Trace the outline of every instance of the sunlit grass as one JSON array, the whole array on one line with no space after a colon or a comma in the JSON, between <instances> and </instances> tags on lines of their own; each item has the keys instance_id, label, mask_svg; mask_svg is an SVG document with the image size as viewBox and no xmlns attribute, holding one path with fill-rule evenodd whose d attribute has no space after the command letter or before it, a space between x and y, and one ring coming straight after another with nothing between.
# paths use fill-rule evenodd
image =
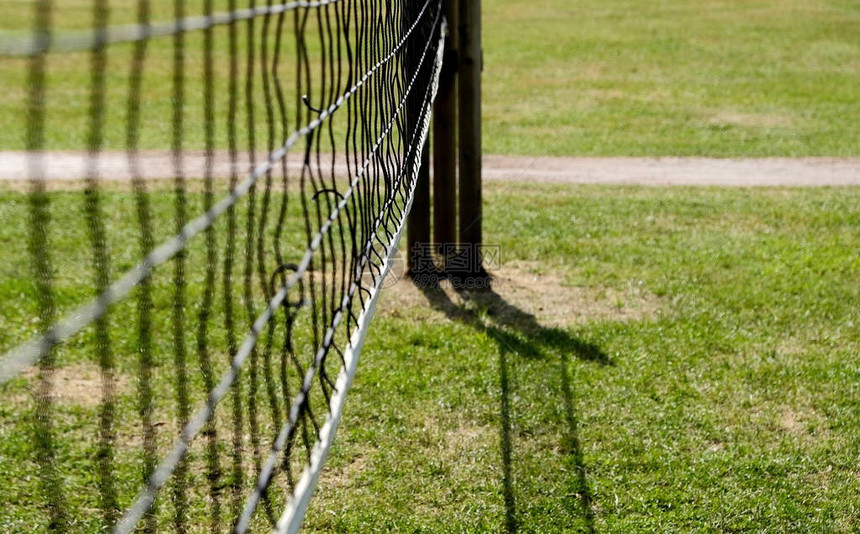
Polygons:
<instances>
[{"instance_id":1,"label":"sunlit grass","mask_svg":"<svg viewBox=\"0 0 860 534\"><path fill-rule=\"evenodd\" d=\"M431 292L406 307L392 289L380 308L385 317L374 326L335 450L310 515L311 531L340 532L498 532L515 523L522 532L851 532L857 529L859 485L855 463L860 451L858 388L860 268L857 189L733 189L568 187L494 184L488 190L486 241L502 245L505 269L520 275L510 284L550 283L517 313L499 316L468 298L463 302ZM612 288L627 307L650 294L658 299L658 309L640 317L594 315L592 320L560 328L532 321L547 314L547 295L569 295L563 305L587 315L590 301L577 299L581 289ZM511 304L513 288L501 281L496 293Z\"/></svg>"},{"instance_id":2,"label":"sunlit grass","mask_svg":"<svg viewBox=\"0 0 860 534\"><path fill-rule=\"evenodd\" d=\"M551 0L489 0L484 3L484 135L486 152L496 154L632 156L689 155L724 157L751 156L857 156L860 152L857 88L860 84L860 42L856 30L860 17L855 1L768 0L754 3L729 1ZM87 54L60 54L49 60L47 146L57 149L85 149L90 81ZM168 148L171 135L173 41L168 37L149 42L144 79L141 148ZM21 60L1 59L0 88L5 96L0 106L0 149L19 149L24 146L26 64ZM131 46L112 47L109 56L109 85L104 146L117 149L125 145L125 118ZM185 148L203 147L202 40L198 33L186 39ZM229 61L227 28L215 29L217 146L225 148ZM292 17L287 17L280 74L290 109L290 129L299 106L294 89L296 43ZM88 2L55 2L55 23L60 30L89 28L93 16ZM31 24L31 2L3 0L3 29L19 33ZM266 147L265 101L259 64L254 79L254 110L258 148ZM246 23L238 24L240 60L240 140L247 140L244 99ZM112 24L135 21L135 1L112 2ZM152 1L153 21L172 19L172 1ZM313 63L319 57L316 24L312 17L306 32ZM185 3L188 15L202 13L202 0ZM256 46L261 44L262 18L255 24ZM227 10L226 1L214 3L215 11ZM274 49L274 33L271 29L269 48ZM322 99L311 94L312 104Z\"/></svg>"}]
</instances>

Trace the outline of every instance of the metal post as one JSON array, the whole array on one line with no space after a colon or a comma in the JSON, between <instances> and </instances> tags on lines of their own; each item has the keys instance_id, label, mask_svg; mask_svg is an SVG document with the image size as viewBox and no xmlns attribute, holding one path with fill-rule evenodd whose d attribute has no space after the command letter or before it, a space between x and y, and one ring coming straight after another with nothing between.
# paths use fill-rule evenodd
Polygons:
<instances>
[{"instance_id":1,"label":"metal post","mask_svg":"<svg viewBox=\"0 0 860 534\"><path fill-rule=\"evenodd\" d=\"M458 0L443 0L443 11L449 30L445 40L444 58L434 110L433 136L433 229L434 243L444 251L448 251L450 246L456 243L456 227L457 211L456 207L457 185L456 175L458 162L457 155L457 75L458 8Z\"/></svg>"},{"instance_id":2,"label":"metal post","mask_svg":"<svg viewBox=\"0 0 860 534\"><path fill-rule=\"evenodd\" d=\"M481 129L481 83L482 59L481 30L481 0L459 0L459 7L459 113L459 215L460 245L470 256L470 265L474 275L484 275L485 271L480 263L480 247L482 243L482 208L481 191L482 173L481 158L482 154Z\"/></svg>"}]
</instances>

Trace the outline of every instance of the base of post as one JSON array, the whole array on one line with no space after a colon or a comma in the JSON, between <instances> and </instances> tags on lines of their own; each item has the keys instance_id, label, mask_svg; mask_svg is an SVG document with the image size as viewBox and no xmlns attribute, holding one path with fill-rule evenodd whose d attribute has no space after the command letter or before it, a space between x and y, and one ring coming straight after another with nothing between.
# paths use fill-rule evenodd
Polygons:
<instances>
[{"instance_id":1,"label":"base of post","mask_svg":"<svg viewBox=\"0 0 860 534\"><path fill-rule=\"evenodd\" d=\"M411 269L407 272L406 276L412 280L414 286L426 288L432 288L439 287L443 281L447 280L447 275L441 270L434 267L418 269Z\"/></svg>"},{"instance_id":2,"label":"base of post","mask_svg":"<svg viewBox=\"0 0 860 534\"><path fill-rule=\"evenodd\" d=\"M482 291L491 290L496 280L482 265L478 269L468 272L459 271L447 273L447 278L453 288L457 291Z\"/></svg>"},{"instance_id":3,"label":"base of post","mask_svg":"<svg viewBox=\"0 0 860 534\"><path fill-rule=\"evenodd\" d=\"M431 268L419 270L410 270L405 274L415 286L422 288L436 288L448 283L456 291L480 291L491 290L496 282L496 278L482 267L474 272L456 271L447 272L437 268Z\"/></svg>"}]
</instances>

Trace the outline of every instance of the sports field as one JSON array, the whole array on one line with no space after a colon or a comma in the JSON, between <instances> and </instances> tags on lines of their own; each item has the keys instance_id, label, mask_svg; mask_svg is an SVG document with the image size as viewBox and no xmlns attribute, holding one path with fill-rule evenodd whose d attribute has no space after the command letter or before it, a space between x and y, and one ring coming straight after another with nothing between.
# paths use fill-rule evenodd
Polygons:
<instances>
[{"instance_id":1,"label":"sports field","mask_svg":"<svg viewBox=\"0 0 860 534\"><path fill-rule=\"evenodd\" d=\"M307 518L307 532L811 532L857 532L860 520L860 187L652 187L563 184L524 179L513 169L511 175L485 183L485 240L502 251L492 292L464 292L416 287L403 278L383 293L338 435ZM851 0L801 1L484 0L485 152L494 156L540 156L859 157L860 146L860 5ZM36 376L28 373L0 388L0 476L0 531L27 532L44 527L47 517L34 502L39 490L23 409ZM35 335L38 289L31 278L27 231L28 204L20 183L0 183L0 352ZM64 465L93 462L99 445L87 428L101 413L90 393L100 387L91 328L59 351L57 449ZM58 309L67 310L93 297L85 197L78 182L51 183L53 246ZM48 149L82 150L86 139L88 74L83 53L52 65L48 105ZM171 44L167 38L149 46L141 148L165 151L170 144ZM114 277L134 265L139 253L134 195L128 182L106 183L102 196ZM153 280L155 347L156 423L170 422L172 272L164 268ZM118 359L117 406L135 418L137 334L134 302L125 302L111 316L111 333ZM25 124L22 59L1 61L0 150L22 150ZM122 150L129 46L112 53L104 147ZM82 532L96 532L98 501L91 472L66 473L68 504ZM153 180L149 195L156 243L174 233L175 205L170 183ZM193 450L188 476L200 506L189 510L190 523L206 524L206 459L203 444ZM204 290L206 252L200 239L187 250L188 301L198 302ZM210 344L220 370L227 366L226 343L218 322L224 314L224 296L217 292L211 306ZM203 147L202 95L188 90L186 149ZM120 501L126 505L139 486L139 459L129 453L118 467ZM69 2L57 5L56 20L69 29L89 27L90 19ZM118 448L125 452L141 449L133 421L119 422ZM1 26L9 30L27 22L20 2L0 1L14 7ZM115 23L133 22L135 1L115 2ZM199 213L203 185L191 178L188 205ZM154 19L172 17L170 0L153 0ZM284 240L287 253L302 251L302 233L297 229ZM204 400L201 376L194 374L192 403ZM227 145L222 121L215 135L219 150ZM223 243L226 222L218 222L215 233ZM217 94L216 109L224 113L226 96ZM189 14L200 10L201 1L186 2ZM289 215L298 221L300 205L293 203ZM170 504L156 510L168 522ZM225 418L215 428L227 437Z\"/></svg>"},{"instance_id":2,"label":"sports field","mask_svg":"<svg viewBox=\"0 0 860 534\"><path fill-rule=\"evenodd\" d=\"M491 183L487 192L487 241L502 246L502 265L494 293L472 296L417 289L404 279L384 292L338 437L309 517L309 531L356 532L488 532L517 526L524 532L667 532L710 531L849 532L856 531L860 486L856 463L860 439L858 302L860 298L860 191L855 188L784 189L658 188ZM86 462L95 447L80 424L99 413L85 392L99 383L94 365L82 363L90 335L61 353L70 371L58 383L65 437L60 441L61 457ZM4 223L0 243L5 251L0 296L8 311L0 323L4 348L33 332L26 303L33 300L20 229ZM26 505L37 481L28 477L27 442L5 435L2 449L4 477L17 483L0 487L0 525L9 532L45 517ZM64 306L90 297L86 251L77 246L87 229L70 225L56 244L58 293ZM119 191L105 196L106 208L116 214L111 242L134 237L131 195ZM135 334L130 304L113 317L118 352L133 355ZM86 477L70 477L72 506L82 512L95 504ZM190 299L199 292L204 251L197 245L188 254ZM6 193L0 206L4 222L27 215L22 194ZM156 227L169 229L172 207L168 193L152 196ZM133 406L135 361L121 363L120 397ZM25 384L15 383L0 408L8 432ZM73 195L54 219L58 225L81 220L79 196ZM155 299L169 305L169 271L156 279ZM159 336L156 352L168 354L169 337ZM157 315L157 326L166 329L168 317ZM167 394L157 411L170 412ZM120 438L138 444L131 429ZM224 313L217 297L213 317ZM169 376L169 361L156 374Z\"/></svg>"},{"instance_id":3,"label":"sports field","mask_svg":"<svg viewBox=\"0 0 860 534\"><path fill-rule=\"evenodd\" d=\"M857 156L860 152L857 88L860 84L860 9L853 0L762 0L757 2L682 0L484 0L484 135L487 154L634 156ZM54 149L84 149L87 129L88 57L81 52L49 61L48 147ZM162 149L169 146L170 131L163 119L171 114L172 41L165 37L149 44L144 82L141 148ZM0 63L0 90L6 96L0 104L0 147L7 150L23 148L25 70L17 60ZM123 120L132 46L114 47L108 59L111 89L107 94L105 143L108 148L124 148ZM186 149L203 147L203 102L200 90L187 90ZM89 28L93 17L82 2L56 2L54 18L59 29ZM226 113L225 81L227 70L226 28L216 29L216 76L220 78L215 107ZM188 87L197 87L202 70L202 37L192 34L186 39ZM1 0L5 9L0 29L19 32L30 23L30 14L19 1ZM111 24L134 22L135 1L112 2ZM174 14L171 0L151 0L153 20L170 20ZM287 90L292 86L293 68L286 62L280 72ZM185 1L187 14L201 13L202 0ZM260 84L256 85L258 117L266 116ZM221 126L216 133L220 146L226 147L226 133ZM288 39L282 44L287 59L296 44ZM215 11L226 11L227 0L214 0ZM264 139L266 124L259 120L258 137Z\"/></svg>"},{"instance_id":4,"label":"sports field","mask_svg":"<svg viewBox=\"0 0 860 534\"><path fill-rule=\"evenodd\" d=\"M726 157L745 156L849 156L860 154L860 123L857 119L860 81L860 6L852 0L766 0L750 2L731 0L608 0L486 0L485 25L487 152L562 155L645 156L674 155Z\"/></svg>"},{"instance_id":5,"label":"sports field","mask_svg":"<svg viewBox=\"0 0 860 534\"><path fill-rule=\"evenodd\" d=\"M438 291L419 292L403 281L383 295L384 322L376 329L347 412L344 430L309 519L322 532L499 532L517 527L523 532L852 532L858 528L860 409L858 404L860 325L860 192L856 189L766 189L570 187L492 184L487 205L488 242L502 244L504 260L495 294L459 297Z\"/></svg>"}]
</instances>

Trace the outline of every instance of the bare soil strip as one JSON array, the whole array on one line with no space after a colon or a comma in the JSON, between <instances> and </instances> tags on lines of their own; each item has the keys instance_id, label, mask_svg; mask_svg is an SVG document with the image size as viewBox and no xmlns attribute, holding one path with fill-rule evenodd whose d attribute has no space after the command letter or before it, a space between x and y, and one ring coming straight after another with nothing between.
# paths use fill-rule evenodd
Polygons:
<instances>
[{"instance_id":1,"label":"bare soil strip","mask_svg":"<svg viewBox=\"0 0 860 534\"><path fill-rule=\"evenodd\" d=\"M88 178L91 172L89 157L86 152L47 152L43 153L44 176L48 181L78 181ZM139 175L142 179L153 180L171 179L176 176L174 159L169 151L142 151L137 154L136 162ZM96 171L99 178L106 180L127 181L136 176L127 152L100 152L96 164ZM9 181L21 181L29 178L31 159L26 151L0 151L0 180ZM207 161L204 151L186 151L179 162L184 176L190 178L199 178L205 176ZM229 151L216 151L213 155L211 166L212 175L217 178L230 178L232 168ZM248 154L242 153L237 155L236 167L235 171L240 178L245 178L255 166L266 161L259 153L252 164ZM293 154L286 159L288 172L296 173L301 171L303 154ZM336 171L345 174L346 168L344 158L337 158ZM327 155L321 165L331 167L331 156ZM281 168L278 162L276 169Z\"/></svg>"},{"instance_id":2,"label":"bare soil strip","mask_svg":"<svg viewBox=\"0 0 860 534\"><path fill-rule=\"evenodd\" d=\"M765 158L725 159L668 157L662 158L579 158L557 157L487 156L484 160L484 179L491 180L572 184L627 184L661 186L837 186L860 185L860 158Z\"/></svg>"},{"instance_id":3,"label":"bare soil strip","mask_svg":"<svg viewBox=\"0 0 860 534\"><path fill-rule=\"evenodd\" d=\"M617 184L669 186L836 186L860 185L860 158L758 158L724 159L675 157L653 158L629 158L497 156L491 155L483 158L485 180L531 183L588 184ZM90 172L87 153L83 152L45 152L44 157L45 178L52 181L75 181L85 179ZM174 177L174 162L168 151L145 151L138 154L139 175L145 179L165 179ZM121 181L131 179L133 175L127 154L123 152L104 152L99 155L97 169L100 179ZM28 179L30 162L26 151L0 151L0 181L19 181ZM200 151L184 152L181 164L184 175L190 178L202 178L206 169L206 155ZM230 177L231 163L228 151L217 151L212 159L212 174L217 178ZM301 172L303 154L294 154L287 158L287 169L290 174ZM252 168L248 154L239 154L236 172L242 177ZM335 175L346 174L346 161L338 155L334 162ZM320 167L327 173L333 168L331 155L320 155ZM263 161L258 155L257 164Z\"/></svg>"},{"instance_id":4,"label":"bare soil strip","mask_svg":"<svg viewBox=\"0 0 860 534\"><path fill-rule=\"evenodd\" d=\"M471 302L486 305L486 311L502 323L526 328L537 325L544 328L563 327L595 321L627 322L653 319L661 313L664 301L638 286L631 285L621 290L599 286L572 286L552 272L545 272L537 262L514 261L500 267L493 274L493 290L498 297L489 299L479 291L470 296ZM407 278L392 271L381 298L379 312L382 317L405 317L421 322L443 322L451 319L434 306L428 306L428 297ZM465 315L468 302L446 282L440 288L451 302L462 308L457 313Z\"/></svg>"}]
</instances>

